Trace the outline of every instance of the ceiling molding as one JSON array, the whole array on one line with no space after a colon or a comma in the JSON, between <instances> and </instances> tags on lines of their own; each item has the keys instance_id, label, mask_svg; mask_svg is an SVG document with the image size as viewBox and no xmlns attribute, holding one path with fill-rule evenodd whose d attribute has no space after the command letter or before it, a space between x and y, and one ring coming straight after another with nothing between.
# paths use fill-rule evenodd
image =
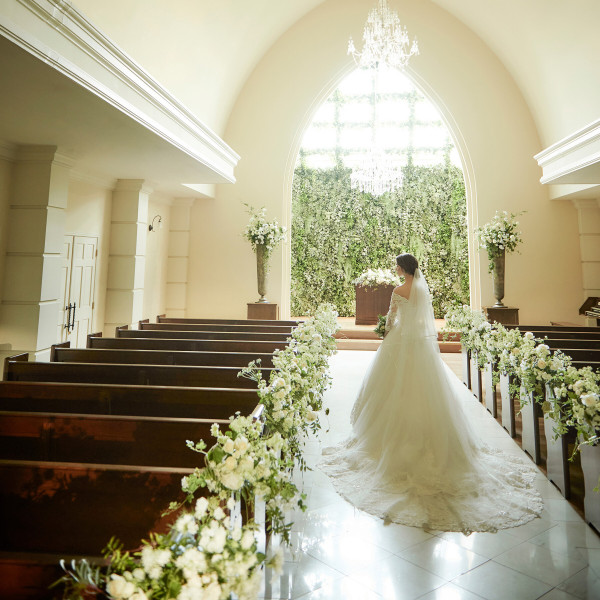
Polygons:
<instances>
[{"instance_id":1,"label":"ceiling molding","mask_svg":"<svg viewBox=\"0 0 600 600\"><path fill-rule=\"evenodd\" d=\"M540 181L544 184L600 184L600 119L593 122L556 143L534 156L543 171L543 175Z\"/></svg>"},{"instance_id":2,"label":"ceiling molding","mask_svg":"<svg viewBox=\"0 0 600 600\"><path fill-rule=\"evenodd\" d=\"M27 11L13 9L10 16L0 13L0 34L105 101L214 172L218 182L235 182L233 170L240 158L229 146L159 84L139 65L121 50L66 0L17 0Z\"/></svg>"}]
</instances>

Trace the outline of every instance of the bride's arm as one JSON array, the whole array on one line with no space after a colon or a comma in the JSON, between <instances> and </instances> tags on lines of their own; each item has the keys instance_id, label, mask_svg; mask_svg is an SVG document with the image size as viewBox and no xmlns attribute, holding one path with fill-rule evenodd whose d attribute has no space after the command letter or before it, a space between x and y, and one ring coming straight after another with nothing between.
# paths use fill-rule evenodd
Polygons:
<instances>
[{"instance_id":1,"label":"bride's arm","mask_svg":"<svg viewBox=\"0 0 600 600\"><path fill-rule=\"evenodd\" d=\"M394 293L392 293L389 310L386 317L386 322L385 327L384 338L388 333L394 325L397 317L398 306L396 302L394 302Z\"/></svg>"}]
</instances>

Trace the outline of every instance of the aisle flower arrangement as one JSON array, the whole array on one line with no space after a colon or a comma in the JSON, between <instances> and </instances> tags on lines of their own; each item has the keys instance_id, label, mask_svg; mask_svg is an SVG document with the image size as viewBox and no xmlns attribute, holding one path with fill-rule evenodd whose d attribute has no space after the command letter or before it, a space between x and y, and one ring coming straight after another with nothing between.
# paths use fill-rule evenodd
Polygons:
<instances>
[{"instance_id":1,"label":"aisle flower arrangement","mask_svg":"<svg viewBox=\"0 0 600 600\"><path fill-rule=\"evenodd\" d=\"M281 551L269 557L257 550L257 528L252 518L256 498L264 501L268 531L280 534L284 542L289 542L291 523L286 522L285 511L297 506L304 511L304 496L293 482L291 474L294 464L306 469L302 456L302 446L305 433L318 431L324 393L330 383L327 359L337 351L333 335L338 329L336 312L328 305L323 305L316 314L293 330L288 347L273 358L275 368L268 383L261 379L256 365L250 364L241 374L257 380L259 396L264 403L265 423L238 414L231 418L228 428L224 432L216 422L210 430L216 441L209 449L205 441L187 441L188 448L202 456L204 465L182 480L182 489L187 495L183 503L171 503L169 512L177 511L177 518L167 534L153 534L134 552L125 551L117 540L111 539L105 551L107 567L93 567L85 560L64 564L65 576L55 585L63 585L65 599L100 596L121 600L228 600L234 596L240 600L252 600L257 597L264 567L280 570L282 563ZM236 508L239 504L247 510L244 520Z\"/></svg>"},{"instance_id":2,"label":"aisle flower arrangement","mask_svg":"<svg viewBox=\"0 0 600 600\"><path fill-rule=\"evenodd\" d=\"M388 269L368 269L351 282L355 285L366 287L376 287L382 285L391 285L396 286L400 285L400 279L394 272Z\"/></svg>"},{"instance_id":3,"label":"aisle flower arrangement","mask_svg":"<svg viewBox=\"0 0 600 600\"><path fill-rule=\"evenodd\" d=\"M505 252L513 252L522 241L521 233L518 228L519 223L516 219L519 215L505 211L497 211L495 215L490 222L476 229L479 242L481 248L486 250L489 258L489 271L492 272L493 268L493 260Z\"/></svg>"},{"instance_id":4,"label":"aisle flower arrangement","mask_svg":"<svg viewBox=\"0 0 600 600\"><path fill-rule=\"evenodd\" d=\"M600 372L593 371L591 367L577 368L572 366L570 357L559 350L551 350L544 340L536 338L532 332L522 332L517 328L507 329L500 324L484 322L483 314L466 306L451 309L446 316L445 332L460 332L461 343L467 349L477 353L477 359L480 367L489 362L496 363L495 383L500 372L512 375L516 382L512 391L516 393L522 386L527 394L532 393L534 401L542 404L543 411L551 416L556 423L555 434L563 434L570 428L575 428L580 444L600 444ZM545 398L544 390L547 385L553 393Z\"/></svg>"}]
</instances>

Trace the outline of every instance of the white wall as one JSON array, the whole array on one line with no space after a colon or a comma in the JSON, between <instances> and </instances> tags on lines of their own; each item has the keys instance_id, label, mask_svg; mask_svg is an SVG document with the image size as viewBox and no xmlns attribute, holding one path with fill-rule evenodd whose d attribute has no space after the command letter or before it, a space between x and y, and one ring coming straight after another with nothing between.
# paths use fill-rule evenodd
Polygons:
<instances>
[{"instance_id":1,"label":"white wall","mask_svg":"<svg viewBox=\"0 0 600 600\"><path fill-rule=\"evenodd\" d=\"M156 231L148 232L147 236L144 287L144 318L149 318L153 323L157 315L165 313L166 309L166 290L168 251L170 220L170 206L163 200L151 196L149 201L148 214L149 225L155 215L160 215L162 219L161 227Z\"/></svg>"},{"instance_id":2,"label":"white wall","mask_svg":"<svg viewBox=\"0 0 600 600\"><path fill-rule=\"evenodd\" d=\"M532 157L541 147L535 123L522 94L502 64L481 39L452 16L430 3L414 3L403 7L403 20L410 32L418 37L422 53L411 62L410 74L442 111L463 157L468 194L469 225L471 229L489 220L497 209L528 212L521 218L524 240L520 255L508 256L505 304L521 308L521 322L540 323L556 320L580 322L577 312L582 288L575 208L569 205L549 201L547 190L539 184L540 170ZM268 208L269 214L287 225L290 221L291 176L302 134L316 109L353 65L339 50L346 45L349 33L359 40L365 17L364 8L339 0L330 0L314 10L283 35L263 58L246 83L232 111L224 136L242 157L236 171L237 183L232 186L218 186L216 201L197 202L193 209L188 306L196 306L198 314L242 317L247 303L256 300L255 260L249 245L239 235L247 220L241 201ZM269 298L282 306L282 317L287 316L289 303L289 246L274 253ZM490 305L494 300L486 259L472 247L471 272L473 306ZM555 280L560 273L560 292Z\"/></svg>"}]
</instances>

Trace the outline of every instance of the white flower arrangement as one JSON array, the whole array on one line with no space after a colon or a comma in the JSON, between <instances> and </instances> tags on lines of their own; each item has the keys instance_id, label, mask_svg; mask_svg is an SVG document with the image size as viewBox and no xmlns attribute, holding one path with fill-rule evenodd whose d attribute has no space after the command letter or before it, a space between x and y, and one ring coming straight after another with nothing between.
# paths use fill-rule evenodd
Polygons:
<instances>
[{"instance_id":1,"label":"white flower arrangement","mask_svg":"<svg viewBox=\"0 0 600 600\"><path fill-rule=\"evenodd\" d=\"M188 495L182 504L172 503L169 509L180 512L169 533L164 535L152 534L136 553L124 552L117 541L111 540L104 554L110 563L107 570L91 567L87 561L73 561L60 581L65 587L63 598L74 600L88 594L108 595L116 600L229 600L233 595L241 600L253 600L258 596L263 566L281 570L282 553L268 557L257 551L255 523L247 517L244 524L233 509L240 499L252 513L255 497L264 499L269 528L289 543L291 524L285 521L285 511L295 506L305 509L304 497L290 478L294 461L304 467L301 451L303 433L318 430L323 394L330 382L327 359L336 352L337 314L330 305L323 305L316 314L293 330L288 347L274 356L274 370L268 383L260 378L260 371L251 363L241 374L257 380L266 418L265 424L240 415L232 416L226 432L214 423L210 429L217 442L208 450L205 441L187 441L188 447L204 456L204 466L182 479L182 488ZM184 505L193 505L193 510L181 511ZM196 493L202 489L208 494L197 498Z\"/></svg>"},{"instance_id":2,"label":"white flower arrangement","mask_svg":"<svg viewBox=\"0 0 600 600\"><path fill-rule=\"evenodd\" d=\"M363 273L352 282L355 285L367 287L376 287L380 285L391 285L396 286L400 285L400 279L394 272L388 269L380 269L369 269Z\"/></svg>"},{"instance_id":3,"label":"white flower arrangement","mask_svg":"<svg viewBox=\"0 0 600 600\"><path fill-rule=\"evenodd\" d=\"M476 229L480 247L486 250L490 261L490 272L493 267L492 260L502 254L502 252L513 252L522 241L521 233L518 228L520 222L516 220L518 214L512 213L505 211L497 211L492 220L484 225Z\"/></svg>"},{"instance_id":4,"label":"white flower arrangement","mask_svg":"<svg viewBox=\"0 0 600 600\"><path fill-rule=\"evenodd\" d=\"M244 230L243 235L251 244L254 252L259 244L265 246L267 257L273 251L278 244L286 239L286 228L278 224L277 220L267 221L266 216L266 208L264 207L257 209L245 203L250 217L248 224Z\"/></svg>"}]
</instances>

